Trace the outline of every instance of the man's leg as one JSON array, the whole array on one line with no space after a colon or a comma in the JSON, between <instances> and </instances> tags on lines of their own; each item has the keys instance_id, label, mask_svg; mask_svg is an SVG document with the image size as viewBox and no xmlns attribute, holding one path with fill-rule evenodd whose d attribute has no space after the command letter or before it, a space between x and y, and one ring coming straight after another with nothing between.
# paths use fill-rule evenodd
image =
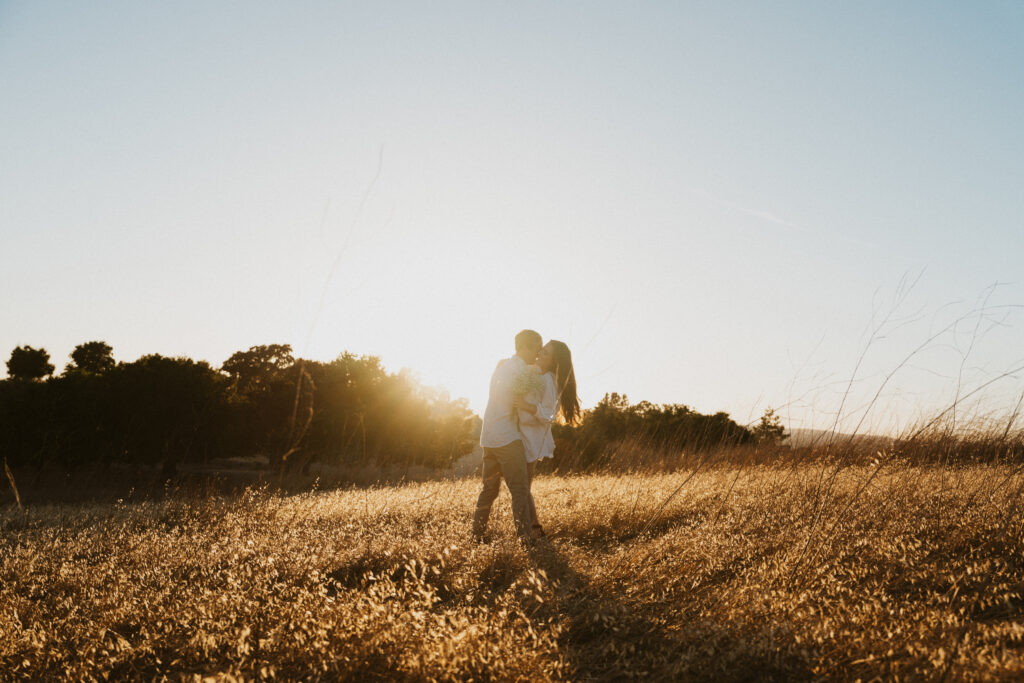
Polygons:
<instances>
[{"instance_id":1,"label":"man's leg","mask_svg":"<svg viewBox=\"0 0 1024 683\"><path fill-rule=\"evenodd\" d=\"M478 538L483 536L486 530L491 507L499 492L502 475L501 467L491 448L483 448L482 473L483 486L477 502L473 523L473 536Z\"/></svg>"},{"instance_id":2,"label":"man's leg","mask_svg":"<svg viewBox=\"0 0 1024 683\"><path fill-rule=\"evenodd\" d=\"M500 465L502 474L511 495L513 512L517 533L524 538L530 538L530 495L525 452L522 441L518 440L493 451Z\"/></svg>"}]
</instances>

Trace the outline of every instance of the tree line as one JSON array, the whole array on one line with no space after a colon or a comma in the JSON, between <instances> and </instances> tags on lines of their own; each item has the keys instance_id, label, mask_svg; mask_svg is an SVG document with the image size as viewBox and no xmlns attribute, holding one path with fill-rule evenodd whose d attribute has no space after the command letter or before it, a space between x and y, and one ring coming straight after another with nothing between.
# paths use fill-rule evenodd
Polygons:
<instances>
[{"instance_id":1,"label":"tree line","mask_svg":"<svg viewBox=\"0 0 1024 683\"><path fill-rule=\"evenodd\" d=\"M475 420L464 399L451 400L445 392L421 385L408 372L388 373L378 357L345 352L329 363L296 358L288 344L263 345L236 352L218 369L204 361L150 354L131 362L115 362L109 344L95 340L76 347L65 370L57 376L45 350L25 346L14 349L7 364L8 378L0 381L0 450L12 465L56 465L67 469L120 462L163 466L170 474L182 463L236 456L265 455L273 468L301 467L316 459L331 465L398 464L443 467L473 448Z\"/></svg>"},{"instance_id":2,"label":"tree line","mask_svg":"<svg viewBox=\"0 0 1024 683\"><path fill-rule=\"evenodd\" d=\"M329 363L297 358L288 344L259 345L233 354L219 368L188 358L149 354L131 362L115 362L111 347L100 340L76 346L65 369L58 376L46 350L23 345L13 350L7 364L8 378L0 381L0 452L15 466L56 466L67 470L116 462L162 466L169 475L181 464L235 456L265 455L272 469L303 468L314 460L329 465L416 465L442 469L475 448L480 422L463 399L452 400L446 392L421 385L407 371L388 373L378 357L345 352ZM555 425L558 468L585 469L609 465L609 453L625 443L663 450L697 450L785 439L781 426L770 410L754 430L738 425L724 412L706 416L682 404L630 403L625 395L610 392L575 425Z\"/></svg>"},{"instance_id":3,"label":"tree line","mask_svg":"<svg viewBox=\"0 0 1024 683\"><path fill-rule=\"evenodd\" d=\"M735 423L726 412L702 414L683 404L654 404L647 401L631 404L625 394L608 393L592 408L584 412L583 420L577 425L555 425L553 430L558 456L555 466L561 469L586 469L596 467L626 468L638 466L647 454L654 460L661 460L668 454L703 452L718 448L763 443L780 443L787 437L778 419L770 409L753 430Z\"/></svg>"}]
</instances>

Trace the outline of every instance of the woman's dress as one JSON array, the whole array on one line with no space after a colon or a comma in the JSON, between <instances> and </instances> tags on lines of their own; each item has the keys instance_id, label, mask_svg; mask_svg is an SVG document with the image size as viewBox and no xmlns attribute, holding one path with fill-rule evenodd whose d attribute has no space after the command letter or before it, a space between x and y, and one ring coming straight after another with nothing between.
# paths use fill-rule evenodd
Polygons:
<instances>
[{"instance_id":1,"label":"woman's dress","mask_svg":"<svg viewBox=\"0 0 1024 683\"><path fill-rule=\"evenodd\" d=\"M527 401L536 405L537 409L536 415L523 411L519 411L520 431L523 437L524 446L528 463L535 462L545 458L553 457L554 445L551 426L555 419L556 407L556 387L553 373L549 372L542 375L543 391L535 389L524 397Z\"/></svg>"}]
</instances>

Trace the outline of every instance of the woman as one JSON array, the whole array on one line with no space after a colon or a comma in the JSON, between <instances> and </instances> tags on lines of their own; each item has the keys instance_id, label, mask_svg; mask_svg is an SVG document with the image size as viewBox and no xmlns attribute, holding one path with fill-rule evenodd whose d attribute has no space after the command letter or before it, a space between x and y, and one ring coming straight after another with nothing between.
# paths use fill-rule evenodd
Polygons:
<instances>
[{"instance_id":1,"label":"woman","mask_svg":"<svg viewBox=\"0 0 1024 683\"><path fill-rule=\"evenodd\" d=\"M565 343L551 339L538 354L536 364L541 374L543 389L537 389L516 400L516 406L519 411L520 428L526 453L529 483L532 487L537 461L553 456L554 446L551 424L558 418L565 424L575 424L580 414L580 408L570 350ZM532 535L536 538L546 535L538 519L532 493L530 497L530 510L532 521Z\"/></svg>"}]
</instances>

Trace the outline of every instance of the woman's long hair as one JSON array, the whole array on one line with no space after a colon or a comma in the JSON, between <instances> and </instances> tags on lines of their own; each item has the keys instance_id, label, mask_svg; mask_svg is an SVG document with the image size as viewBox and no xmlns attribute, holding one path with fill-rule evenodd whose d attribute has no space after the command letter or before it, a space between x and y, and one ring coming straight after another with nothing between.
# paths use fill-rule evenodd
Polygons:
<instances>
[{"instance_id":1,"label":"woman's long hair","mask_svg":"<svg viewBox=\"0 0 1024 683\"><path fill-rule=\"evenodd\" d=\"M563 342L555 340L548 341L553 350L555 379L558 393L557 400L558 412L564 422L571 425L576 423L580 415L580 406L577 391L576 381L573 367L571 353L567 345Z\"/></svg>"}]
</instances>

